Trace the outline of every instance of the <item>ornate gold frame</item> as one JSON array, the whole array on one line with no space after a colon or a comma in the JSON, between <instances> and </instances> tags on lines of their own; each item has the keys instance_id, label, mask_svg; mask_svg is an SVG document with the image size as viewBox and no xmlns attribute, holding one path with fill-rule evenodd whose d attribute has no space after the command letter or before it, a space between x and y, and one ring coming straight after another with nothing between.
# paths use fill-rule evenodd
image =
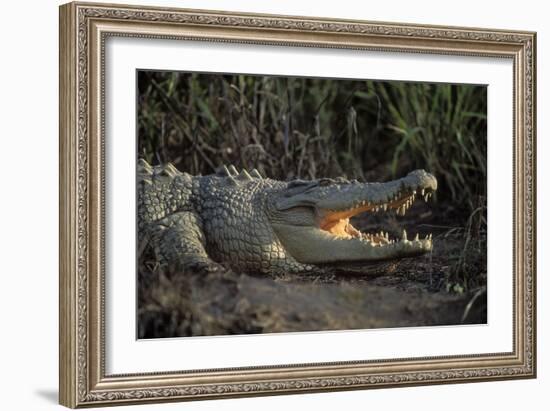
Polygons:
<instances>
[{"instance_id":1,"label":"ornate gold frame","mask_svg":"<svg viewBox=\"0 0 550 411\"><path fill-rule=\"evenodd\" d=\"M535 33L526 32L320 19L313 18L81 3L70 3L60 7L60 403L69 407L96 406L157 401L196 399L431 384L536 377L535 260L535 186ZM338 363L314 364L132 375L104 375L103 263L104 258L103 243L104 176L103 163L103 77L104 41L109 36L126 36L150 38L195 39L210 41L343 48L499 57L513 60L514 68L514 288L514 352L481 355Z\"/></svg>"}]
</instances>

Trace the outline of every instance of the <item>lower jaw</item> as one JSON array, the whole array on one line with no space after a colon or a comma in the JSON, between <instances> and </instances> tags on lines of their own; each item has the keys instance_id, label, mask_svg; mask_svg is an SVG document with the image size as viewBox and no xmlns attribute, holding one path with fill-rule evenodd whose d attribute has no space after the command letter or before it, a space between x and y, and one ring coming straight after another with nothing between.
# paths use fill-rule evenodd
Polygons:
<instances>
[{"instance_id":1,"label":"lower jaw","mask_svg":"<svg viewBox=\"0 0 550 411\"><path fill-rule=\"evenodd\" d=\"M340 240L330 234L315 227L305 226L273 225L278 238L286 250L299 262L303 264L367 264L387 260L392 260L407 257L413 257L429 251L426 243L416 247L411 244L396 243L384 246L372 246L363 241L355 239L349 240Z\"/></svg>"}]
</instances>

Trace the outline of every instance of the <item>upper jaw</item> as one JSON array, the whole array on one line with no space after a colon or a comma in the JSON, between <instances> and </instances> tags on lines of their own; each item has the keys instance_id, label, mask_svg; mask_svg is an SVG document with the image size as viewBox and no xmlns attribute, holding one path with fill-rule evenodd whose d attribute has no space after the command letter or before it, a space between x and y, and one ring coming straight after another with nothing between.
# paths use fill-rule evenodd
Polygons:
<instances>
[{"instance_id":1,"label":"upper jaw","mask_svg":"<svg viewBox=\"0 0 550 411\"><path fill-rule=\"evenodd\" d=\"M435 191L437 187L437 181L434 176L423 170L416 170L399 179L383 183L375 183L345 182L338 180L330 180L329 185L322 185L323 180L313 181L308 184L301 184L299 188L293 187L284 191L284 195L279 195L274 203L276 211L284 211L294 207L302 206L313 207L320 210L337 211L345 211L353 209L367 207L364 211L379 208L401 205L395 202L409 198L413 193L423 196Z\"/></svg>"},{"instance_id":2,"label":"upper jaw","mask_svg":"<svg viewBox=\"0 0 550 411\"><path fill-rule=\"evenodd\" d=\"M353 187L340 195L322 199L316 204L316 214L321 226L331 222L346 219L363 212L373 212L395 210L397 214L403 216L412 205L417 197L427 202L437 188L437 180L430 174L418 169L401 179L385 183L366 183L360 192L351 193ZM351 197L350 201L343 201L346 196Z\"/></svg>"},{"instance_id":3,"label":"upper jaw","mask_svg":"<svg viewBox=\"0 0 550 411\"><path fill-rule=\"evenodd\" d=\"M366 211L374 211L394 209L401 215L412 205L416 196L421 196L426 202L433 192L437 190L437 181L434 176L422 170L417 170L410 173L405 177L384 183L352 183L336 186L332 192L328 192L317 201L315 205L317 209L332 213L342 213L342 219L347 217Z\"/></svg>"}]
</instances>

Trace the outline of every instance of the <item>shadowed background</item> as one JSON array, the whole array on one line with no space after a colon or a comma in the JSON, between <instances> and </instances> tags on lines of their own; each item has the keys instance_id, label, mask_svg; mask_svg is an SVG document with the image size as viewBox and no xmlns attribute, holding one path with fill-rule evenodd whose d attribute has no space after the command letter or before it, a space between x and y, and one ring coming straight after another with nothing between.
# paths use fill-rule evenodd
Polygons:
<instances>
[{"instance_id":1,"label":"shadowed background","mask_svg":"<svg viewBox=\"0 0 550 411\"><path fill-rule=\"evenodd\" d=\"M206 289L190 275L180 275L158 265L149 249L139 256L139 337L217 334L411 325L450 324L464 322L485 322L486 250L486 90L484 86L281 77L140 71L138 75L138 155L152 164L172 163L180 170L194 175L211 173L222 164L233 164L238 168L257 169L265 176L280 180L340 176L368 181L384 181L403 176L414 169L422 168L437 176L439 187L434 200L429 206L415 204L405 218L357 216L354 225L363 230L376 228L399 234L402 227L419 234L434 233L434 251L429 257L405 262L396 275L372 279L355 276L261 279L226 274L212 280ZM233 283L241 290L254 281L257 295L265 288L266 315L259 315L258 303L250 296L237 292L227 294ZM335 318L322 318L304 308L319 300L319 292ZM269 300L269 295L283 283L292 295L283 301ZM385 305L375 314L361 303L353 303L354 297L358 301L384 301ZM480 313L474 319L470 314L472 303L482 301ZM429 311L439 310L442 316L435 319ZM226 312L222 319L216 317L218 312ZM412 305L415 315L407 317ZM442 307L450 307L444 315Z\"/></svg>"}]
</instances>

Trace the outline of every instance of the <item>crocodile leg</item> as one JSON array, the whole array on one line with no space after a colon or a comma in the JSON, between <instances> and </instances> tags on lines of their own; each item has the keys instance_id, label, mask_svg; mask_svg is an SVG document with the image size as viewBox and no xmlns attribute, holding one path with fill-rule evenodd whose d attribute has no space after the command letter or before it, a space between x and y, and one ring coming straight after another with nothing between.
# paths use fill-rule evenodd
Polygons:
<instances>
[{"instance_id":1,"label":"crocodile leg","mask_svg":"<svg viewBox=\"0 0 550 411\"><path fill-rule=\"evenodd\" d=\"M207 272L217 271L222 268L219 264L210 259L205 249L205 241L200 217L195 213L191 211L182 211L173 214L160 220L156 224L156 228L152 230L152 235L156 237L154 243L157 245L155 250L160 261L164 262L177 269Z\"/></svg>"}]
</instances>

